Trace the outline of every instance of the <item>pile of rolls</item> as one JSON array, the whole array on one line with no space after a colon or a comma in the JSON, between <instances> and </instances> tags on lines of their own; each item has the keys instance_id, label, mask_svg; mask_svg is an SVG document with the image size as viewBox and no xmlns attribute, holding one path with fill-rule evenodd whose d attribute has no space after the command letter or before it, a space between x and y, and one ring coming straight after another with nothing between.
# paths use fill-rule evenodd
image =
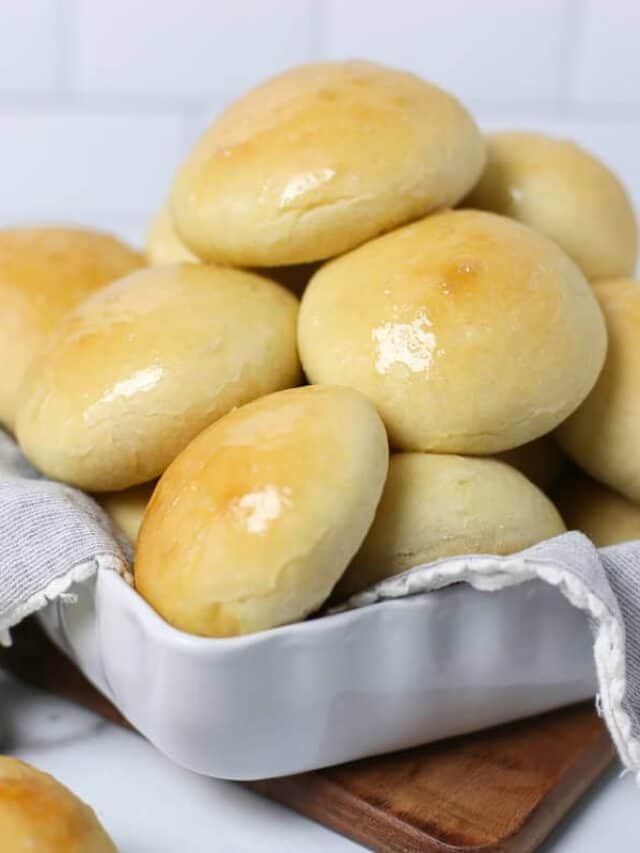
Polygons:
<instances>
[{"instance_id":1,"label":"pile of rolls","mask_svg":"<svg viewBox=\"0 0 640 853\"><path fill-rule=\"evenodd\" d=\"M113 520L135 544L134 587L169 624L198 636L231 637L290 623L415 565L465 553L510 554L565 531L565 521L603 542L640 536L640 287L632 278L637 258L637 223L624 188L601 162L574 144L534 133L483 134L457 99L415 76L365 62L312 64L286 72L245 95L214 121L177 171L165 205L149 226L145 258L111 238L87 231L51 228L0 231L0 349L5 367L0 394L0 417L32 463L48 476L95 494Z\"/></svg>"}]
</instances>

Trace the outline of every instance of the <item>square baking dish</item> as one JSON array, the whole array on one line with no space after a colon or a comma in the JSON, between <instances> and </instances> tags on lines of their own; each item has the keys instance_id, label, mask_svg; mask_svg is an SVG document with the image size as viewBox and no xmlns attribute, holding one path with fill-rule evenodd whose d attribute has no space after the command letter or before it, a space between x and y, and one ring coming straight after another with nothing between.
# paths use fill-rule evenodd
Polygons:
<instances>
[{"instance_id":1,"label":"square baking dish","mask_svg":"<svg viewBox=\"0 0 640 853\"><path fill-rule=\"evenodd\" d=\"M73 585L74 604L58 598L37 615L50 638L115 705L138 730L173 761L193 771L224 779L251 780L293 774L425 743L529 716L594 696L596 680L592 641L586 617L549 584L534 579L489 594L461 582L440 590L377 603L246 636L218 640L190 636L166 624L116 572L101 568L93 578ZM502 568L507 558L488 558Z\"/></svg>"}]
</instances>

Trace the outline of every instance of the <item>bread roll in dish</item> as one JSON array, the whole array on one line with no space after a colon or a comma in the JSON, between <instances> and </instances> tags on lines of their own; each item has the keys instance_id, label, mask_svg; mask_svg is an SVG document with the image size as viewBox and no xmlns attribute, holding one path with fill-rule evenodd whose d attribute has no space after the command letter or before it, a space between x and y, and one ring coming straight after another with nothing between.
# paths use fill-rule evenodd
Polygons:
<instances>
[{"instance_id":1,"label":"bread roll in dish","mask_svg":"<svg viewBox=\"0 0 640 853\"><path fill-rule=\"evenodd\" d=\"M145 483L120 491L103 493L98 496L98 501L112 521L126 536L131 543L135 544L146 507L150 499L156 482Z\"/></svg>"},{"instance_id":2,"label":"bread roll in dish","mask_svg":"<svg viewBox=\"0 0 640 853\"><path fill-rule=\"evenodd\" d=\"M375 403L387 427L392 445L399 449L489 455L517 446L548 432L570 414L590 391L602 366L606 345L604 322L595 297L578 267L547 238L512 220L480 211L449 211L433 215L377 239L321 267L304 293L299 317L298 340L303 367L311 382L341 384L359 389Z\"/></svg>"},{"instance_id":3,"label":"bread roll in dish","mask_svg":"<svg viewBox=\"0 0 640 853\"><path fill-rule=\"evenodd\" d=\"M67 227L26 227L0 230L0 363L2 367L0 386L0 422L10 429L14 426L18 391L27 367L66 312L89 294L116 279L144 265L143 257L112 236L84 229Z\"/></svg>"},{"instance_id":4,"label":"bread roll in dish","mask_svg":"<svg viewBox=\"0 0 640 853\"><path fill-rule=\"evenodd\" d=\"M489 135L487 164L481 179L465 202L466 206L490 210L517 219L553 239L581 268L587 278L591 280L632 274L636 265L638 241L637 222L629 199L619 180L603 163L574 143L531 132L502 132Z\"/></svg>"},{"instance_id":5,"label":"bread roll in dish","mask_svg":"<svg viewBox=\"0 0 640 853\"><path fill-rule=\"evenodd\" d=\"M17 438L31 462L49 476L94 492L120 490L157 477L199 431L233 408L275 390L297 384L301 377L295 342L298 300L281 286L250 273L202 265L186 264L151 268L117 281L81 304L66 319L26 376L17 419Z\"/></svg>"},{"instance_id":6,"label":"bread roll in dish","mask_svg":"<svg viewBox=\"0 0 640 853\"><path fill-rule=\"evenodd\" d=\"M20 853L28 851L35 853L116 853L116 848L98 821L92 809L51 776L13 757L0 756L0 849L5 853Z\"/></svg>"},{"instance_id":7,"label":"bread roll in dish","mask_svg":"<svg viewBox=\"0 0 640 853\"><path fill-rule=\"evenodd\" d=\"M630 278L600 282L593 287L605 316L609 341L606 362L595 386L585 401L573 415L558 428L556 436L562 448L578 465L596 479L635 502L640 501L640 283Z\"/></svg>"},{"instance_id":8,"label":"bread roll in dish","mask_svg":"<svg viewBox=\"0 0 640 853\"><path fill-rule=\"evenodd\" d=\"M172 221L168 204L164 204L158 211L152 219L148 227L145 237L145 252L149 265L165 265L177 263L200 263L199 258L186 247L177 234Z\"/></svg>"},{"instance_id":9,"label":"bread roll in dish","mask_svg":"<svg viewBox=\"0 0 640 853\"><path fill-rule=\"evenodd\" d=\"M546 493L557 483L568 465L568 460L550 434L503 453L498 457L503 461L513 466L522 473L541 490Z\"/></svg>"},{"instance_id":10,"label":"bread roll in dish","mask_svg":"<svg viewBox=\"0 0 640 853\"><path fill-rule=\"evenodd\" d=\"M159 481L145 515L139 537L134 571L136 590L174 627L199 635L222 637L251 633L304 618L323 603L362 542L374 516L387 473L388 451L384 426L371 403L351 389L322 386L311 386L272 394L233 411L203 432L178 456Z\"/></svg>"},{"instance_id":11,"label":"bread roll in dish","mask_svg":"<svg viewBox=\"0 0 640 853\"><path fill-rule=\"evenodd\" d=\"M583 531L599 548L633 540L640 540L640 506L575 470L563 480L552 495L568 529Z\"/></svg>"},{"instance_id":12,"label":"bread roll in dish","mask_svg":"<svg viewBox=\"0 0 640 853\"><path fill-rule=\"evenodd\" d=\"M319 260L337 255L381 233L438 208L456 204L472 188L484 165L484 140L469 114L454 97L412 75L365 62L327 62L294 68L261 85L230 106L204 134L177 173L170 202L177 231L188 247L202 259L240 266L278 266Z\"/></svg>"},{"instance_id":13,"label":"bread roll in dish","mask_svg":"<svg viewBox=\"0 0 640 853\"><path fill-rule=\"evenodd\" d=\"M474 553L505 555L519 551L540 541L562 533L565 529L559 514L549 499L514 468L499 460L424 453L398 453L391 456L388 477L374 522L361 548L336 587L335 598L345 598L385 578L444 557Z\"/></svg>"}]
</instances>

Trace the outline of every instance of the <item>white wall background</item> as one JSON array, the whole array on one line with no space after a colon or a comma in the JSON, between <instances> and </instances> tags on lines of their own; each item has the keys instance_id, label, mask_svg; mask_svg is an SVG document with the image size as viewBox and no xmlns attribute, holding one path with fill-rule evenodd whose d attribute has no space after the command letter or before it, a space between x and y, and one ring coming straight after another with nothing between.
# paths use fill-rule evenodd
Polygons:
<instances>
[{"instance_id":1,"label":"white wall background","mask_svg":"<svg viewBox=\"0 0 640 853\"><path fill-rule=\"evenodd\" d=\"M293 64L320 58L371 58L414 71L454 92L468 105L484 127L532 127L572 137L604 158L626 183L640 209L640 0L171 0L0 0L0 225L23 221L64 220L96 225L138 239L150 214L164 198L173 170L197 134L229 99L271 73Z\"/></svg>"}]
</instances>

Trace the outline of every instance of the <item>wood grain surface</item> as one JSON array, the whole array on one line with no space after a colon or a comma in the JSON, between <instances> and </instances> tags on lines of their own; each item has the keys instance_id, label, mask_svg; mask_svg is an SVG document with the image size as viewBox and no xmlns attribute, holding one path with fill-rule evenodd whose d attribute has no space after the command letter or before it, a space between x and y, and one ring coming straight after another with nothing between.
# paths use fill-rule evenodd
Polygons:
<instances>
[{"instance_id":1,"label":"wood grain surface","mask_svg":"<svg viewBox=\"0 0 640 853\"><path fill-rule=\"evenodd\" d=\"M411 853L421 851L530 853L538 846L614 758L614 749L603 725L589 704L580 704L528 720L406 751L285 778L246 783L249 787L381 853ZM125 719L44 636L36 623L30 619L14 632L14 645L0 653L0 664L25 680L84 705L116 723L129 726Z\"/></svg>"}]
</instances>

